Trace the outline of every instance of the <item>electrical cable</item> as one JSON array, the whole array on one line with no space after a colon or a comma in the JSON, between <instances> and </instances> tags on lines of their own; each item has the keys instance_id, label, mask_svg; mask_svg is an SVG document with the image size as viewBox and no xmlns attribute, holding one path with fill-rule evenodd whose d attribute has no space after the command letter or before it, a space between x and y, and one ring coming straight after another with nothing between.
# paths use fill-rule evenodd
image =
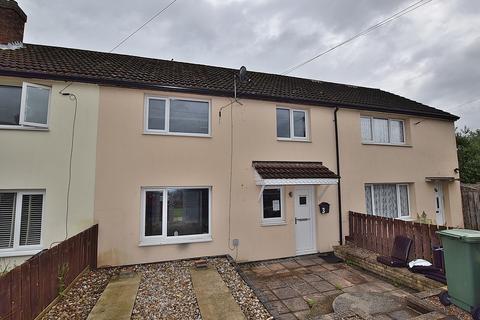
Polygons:
<instances>
[{"instance_id":1,"label":"electrical cable","mask_svg":"<svg viewBox=\"0 0 480 320\"><path fill-rule=\"evenodd\" d=\"M124 43L130 38L138 32L157 17L165 11L177 1L178 0L172 0L168 5L164 7L148 20L138 28L122 40L108 52L111 53L119 47Z\"/></svg>"},{"instance_id":2,"label":"electrical cable","mask_svg":"<svg viewBox=\"0 0 480 320\"><path fill-rule=\"evenodd\" d=\"M78 100L75 94L69 93L64 93L64 91L61 95L68 96L70 100L75 102L74 109L73 119L72 124L72 129L70 147L69 161L68 180L67 186L66 203L65 227L65 237L63 241L68 239L68 223L69 215L70 195L72 175L72 164L74 148L75 134L76 121L77 115ZM51 248L56 244L63 242L61 241L55 241L50 244L49 248Z\"/></svg>"},{"instance_id":3,"label":"electrical cable","mask_svg":"<svg viewBox=\"0 0 480 320\"><path fill-rule=\"evenodd\" d=\"M380 27L390 22L399 18L404 15L421 7L433 1L434 0L420 0L410 5L391 16L372 26L364 30L350 38L346 40L341 42L334 46L326 50L303 62L291 67L283 72L282 71L282 75L286 75L296 70L330 52L362 36L367 34Z\"/></svg>"},{"instance_id":4,"label":"electrical cable","mask_svg":"<svg viewBox=\"0 0 480 320\"><path fill-rule=\"evenodd\" d=\"M470 100L455 106L451 108L449 108L449 111L455 110L464 106L480 101L480 97L477 97L477 98Z\"/></svg>"},{"instance_id":5,"label":"electrical cable","mask_svg":"<svg viewBox=\"0 0 480 320\"><path fill-rule=\"evenodd\" d=\"M111 53L125 43L125 42L142 29L148 24L164 12L178 0L174 0L169 3L169 4L162 8L155 14L149 19L134 31L130 33L127 37L124 38L118 43L110 50L109 49L108 53ZM60 94L62 94L64 90L65 90L73 84L73 82L71 82L65 86L61 91L60 89Z\"/></svg>"},{"instance_id":6,"label":"electrical cable","mask_svg":"<svg viewBox=\"0 0 480 320\"><path fill-rule=\"evenodd\" d=\"M235 245L232 249L231 244L231 219L232 199L232 195L233 187L232 189L233 173L233 157L234 149L233 145L234 141L234 133L233 110L233 102L232 102L230 110L230 157L229 180L229 198L228 221L228 246L231 251L235 250Z\"/></svg>"},{"instance_id":7,"label":"electrical cable","mask_svg":"<svg viewBox=\"0 0 480 320\"><path fill-rule=\"evenodd\" d=\"M72 128L71 141L70 149L69 164L68 183L67 187L66 206L65 230L65 240L68 239L68 223L69 213L70 191L71 187L72 169L72 162L74 149L75 133L75 129L77 113L78 102L77 98L75 94L69 93L71 94L68 94L70 100L75 102Z\"/></svg>"}]
</instances>

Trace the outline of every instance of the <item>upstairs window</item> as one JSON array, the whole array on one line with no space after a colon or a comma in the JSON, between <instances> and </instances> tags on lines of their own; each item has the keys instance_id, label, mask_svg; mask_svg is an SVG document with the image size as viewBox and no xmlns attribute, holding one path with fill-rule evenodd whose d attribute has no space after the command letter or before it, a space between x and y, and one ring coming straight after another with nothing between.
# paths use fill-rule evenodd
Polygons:
<instances>
[{"instance_id":1,"label":"upstairs window","mask_svg":"<svg viewBox=\"0 0 480 320\"><path fill-rule=\"evenodd\" d=\"M24 82L22 87L8 86L0 86L0 126L17 127L29 127L48 128L48 118L51 92L51 88L43 86Z\"/></svg>"},{"instance_id":2,"label":"upstairs window","mask_svg":"<svg viewBox=\"0 0 480 320\"><path fill-rule=\"evenodd\" d=\"M290 109L286 108L277 108L276 111L277 133L277 138L284 139L290 139L307 140L307 112L303 110Z\"/></svg>"},{"instance_id":3,"label":"upstairs window","mask_svg":"<svg viewBox=\"0 0 480 320\"><path fill-rule=\"evenodd\" d=\"M154 133L167 134L208 136L210 133L210 103L207 101L169 98L147 97L145 108L145 131L148 133Z\"/></svg>"},{"instance_id":4,"label":"upstairs window","mask_svg":"<svg viewBox=\"0 0 480 320\"><path fill-rule=\"evenodd\" d=\"M0 191L0 254L5 251L32 250L36 250L41 249L41 231L43 210L44 192L33 192L29 191L21 192L8 192Z\"/></svg>"},{"instance_id":5,"label":"upstairs window","mask_svg":"<svg viewBox=\"0 0 480 320\"><path fill-rule=\"evenodd\" d=\"M409 191L408 184L365 184L365 194L367 214L370 214L385 217L395 218L408 217L409 215Z\"/></svg>"},{"instance_id":6,"label":"upstairs window","mask_svg":"<svg viewBox=\"0 0 480 320\"><path fill-rule=\"evenodd\" d=\"M361 117L361 124L362 142L368 143L391 144L404 144L405 142L404 120L391 119L368 117Z\"/></svg>"}]
</instances>

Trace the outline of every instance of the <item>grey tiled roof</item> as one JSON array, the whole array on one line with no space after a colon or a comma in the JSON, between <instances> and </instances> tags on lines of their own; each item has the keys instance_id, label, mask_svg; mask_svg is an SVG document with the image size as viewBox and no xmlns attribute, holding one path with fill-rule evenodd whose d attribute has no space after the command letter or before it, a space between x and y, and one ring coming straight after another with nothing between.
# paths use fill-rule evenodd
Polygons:
<instances>
[{"instance_id":1,"label":"grey tiled roof","mask_svg":"<svg viewBox=\"0 0 480 320\"><path fill-rule=\"evenodd\" d=\"M157 89L172 91L182 91L220 96L233 96L233 76L238 70L227 68L117 54L31 44L25 44L23 48L15 50L0 50L0 75L6 75L76 81L136 88ZM455 120L459 117L443 111L379 89L370 88L257 72L248 72L249 81L239 84L238 97L290 103L295 103L398 113Z\"/></svg>"}]
</instances>

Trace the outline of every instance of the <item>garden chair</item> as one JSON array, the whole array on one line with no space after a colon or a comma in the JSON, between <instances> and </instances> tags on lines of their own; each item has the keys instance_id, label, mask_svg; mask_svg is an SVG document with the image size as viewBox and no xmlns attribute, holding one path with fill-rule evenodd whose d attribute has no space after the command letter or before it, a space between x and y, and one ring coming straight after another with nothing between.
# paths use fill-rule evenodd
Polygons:
<instances>
[{"instance_id":1,"label":"garden chair","mask_svg":"<svg viewBox=\"0 0 480 320\"><path fill-rule=\"evenodd\" d=\"M377 261L388 266L395 267L406 267L407 265L411 247L413 242L410 238L403 236L395 236L393 247L391 252L391 256L378 256Z\"/></svg>"}]
</instances>

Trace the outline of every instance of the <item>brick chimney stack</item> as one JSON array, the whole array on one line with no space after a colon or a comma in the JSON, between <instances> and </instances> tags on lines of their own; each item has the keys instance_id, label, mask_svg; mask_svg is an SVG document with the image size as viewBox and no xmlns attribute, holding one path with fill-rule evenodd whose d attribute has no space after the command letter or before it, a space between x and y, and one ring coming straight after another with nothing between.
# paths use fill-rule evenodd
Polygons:
<instances>
[{"instance_id":1,"label":"brick chimney stack","mask_svg":"<svg viewBox=\"0 0 480 320\"><path fill-rule=\"evenodd\" d=\"M23 42L24 28L26 21L27 21L27 17L23 10L19 6L17 2L13 0L0 0L0 45L5 45L10 43L19 42Z\"/></svg>"}]
</instances>

